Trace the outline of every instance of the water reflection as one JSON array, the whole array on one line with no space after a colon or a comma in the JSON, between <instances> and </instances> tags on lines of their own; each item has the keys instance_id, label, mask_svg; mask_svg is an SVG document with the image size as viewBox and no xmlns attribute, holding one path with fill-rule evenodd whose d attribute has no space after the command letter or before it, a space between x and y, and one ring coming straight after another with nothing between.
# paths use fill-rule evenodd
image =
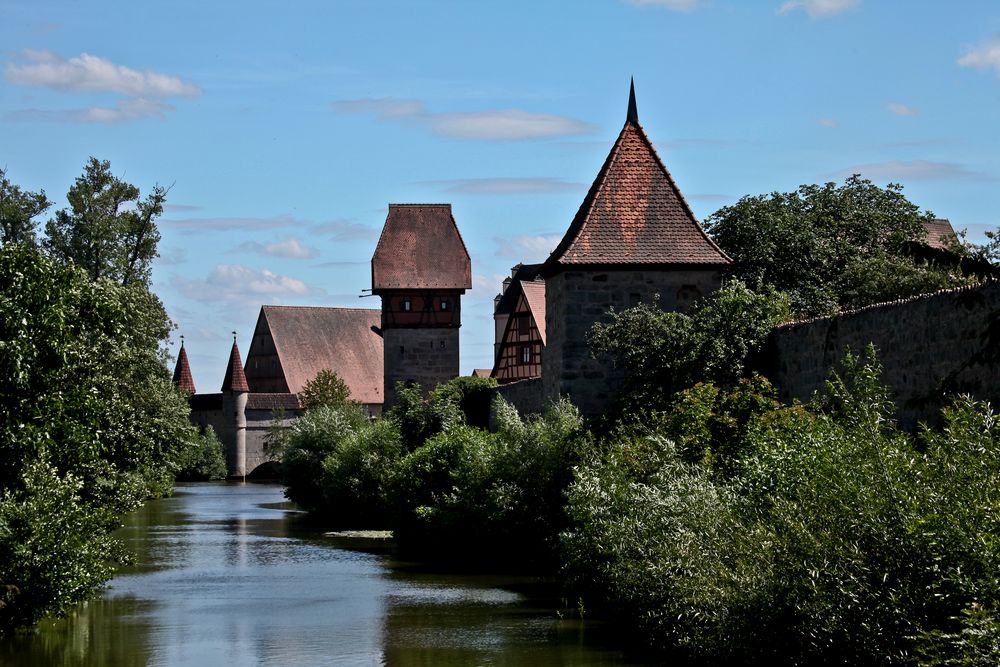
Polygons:
<instances>
[{"instance_id":1,"label":"water reflection","mask_svg":"<svg viewBox=\"0 0 1000 667\"><path fill-rule=\"evenodd\" d=\"M0 660L10 665L404 665L630 665L618 650L606 647L600 626L559 618L560 602L545 585L528 579L456 576L416 572L394 565L387 554L346 548L354 543L328 538L310 528L283 503L280 486L207 484L182 486L174 497L153 502L132 516L119 535L138 556L138 564L121 572L101 600L82 606L69 618L46 623L36 634L0 642Z\"/></svg>"}]
</instances>

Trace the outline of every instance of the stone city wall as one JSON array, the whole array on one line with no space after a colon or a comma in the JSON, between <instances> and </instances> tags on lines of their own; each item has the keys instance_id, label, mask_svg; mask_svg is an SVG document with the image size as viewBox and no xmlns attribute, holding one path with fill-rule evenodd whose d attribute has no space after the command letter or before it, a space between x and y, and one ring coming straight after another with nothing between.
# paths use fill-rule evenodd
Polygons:
<instances>
[{"instance_id":1,"label":"stone city wall","mask_svg":"<svg viewBox=\"0 0 1000 667\"><path fill-rule=\"evenodd\" d=\"M982 286L946 291L891 303L877 305L831 317L784 325L772 333L761 359L760 368L778 388L783 401L808 400L813 393L823 388L829 369L839 363L848 349L860 355L870 343L875 346L878 360L883 366L883 383L887 385L898 408L897 416L903 428L913 428L919 420L936 423L945 394L967 393L998 406L1000 401L1000 283L995 282Z\"/></svg>"}]
</instances>

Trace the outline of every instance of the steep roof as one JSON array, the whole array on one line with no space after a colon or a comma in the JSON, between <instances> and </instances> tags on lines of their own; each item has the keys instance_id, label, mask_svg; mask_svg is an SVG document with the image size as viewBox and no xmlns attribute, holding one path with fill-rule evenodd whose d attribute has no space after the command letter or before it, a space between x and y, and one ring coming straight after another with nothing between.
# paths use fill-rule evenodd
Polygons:
<instances>
[{"instance_id":1,"label":"steep roof","mask_svg":"<svg viewBox=\"0 0 1000 667\"><path fill-rule=\"evenodd\" d=\"M472 373L472 377L487 378L491 376L492 369L486 368L475 368Z\"/></svg>"},{"instance_id":2,"label":"steep roof","mask_svg":"<svg viewBox=\"0 0 1000 667\"><path fill-rule=\"evenodd\" d=\"M222 387L222 392L249 392L249 388L245 374L239 350L234 335L234 340Z\"/></svg>"},{"instance_id":3,"label":"steep roof","mask_svg":"<svg viewBox=\"0 0 1000 667\"><path fill-rule=\"evenodd\" d=\"M390 204L386 221L372 259L372 285L374 291L389 289L471 289L471 263L469 255L453 217L450 204Z\"/></svg>"},{"instance_id":4,"label":"steep roof","mask_svg":"<svg viewBox=\"0 0 1000 667\"><path fill-rule=\"evenodd\" d=\"M947 250L954 243L958 241L957 235L948 219L936 219L924 222L924 227L926 231L926 237L923 242L930 247L943 250Z\"/></svg>"},{"instance_id":5,"label":"steep roof","mask_svg":"<svg viewBox=\"0 0 1000 667\"><path fill-rule=\"evenodd\" d=\"M541 281L521 281L520 286L523 292L529 310L538 330L543 345L546 344L546 327L545 316L546 312L545 303L545 283Z\"/></svg>"},{"instance_id":6,"label":"steep roof","mask_svg":"<svg viewBox=\"0 0 1000 667\"><path fill-rule=\"evenodd\" d=\"M178 390L190 394L195 394L196 390L189 364L187 353L182 339L173 377L173 383Z\"/></svg>"},{"instance_id":7,"label":"steep roof","mask_svg":"<svg viewBox=\"0 0 1000 667\"><path fill-rule=\"evenodd\" d=\"M332 369L346 383L351 392L352 400L368 404L383 404L383 339L371 329L380 325L381 310L364 309L264 305L259 316L267 324L289 391L296 394L323 369ZM252 344L248 359L257 352Z\"/></svg>"},{"instance_id":8,"label":"steep roof","mask_svg":"<svg viewBox=\"0 0 1000 667\"><path fill-rule=\"evenodd\" d=\"M705 233L638 121L633 86L630 90L629 107L625 124L565 235L546 262L543 272L548 275L575 265L692 265L720 266L730 264L731 260Z\"/></svg>"},{"instance_id":9,"label":"steep roof","mask_svg":"<svg viewBox=\"0 0 1000 667\"><path fill-rule=\"evenodd\" d=\"M532 281L538 276L542 268L543 264L522 264L512 267L510 286L520 281ZM517 306L517 290L511 290L509 285L500 295L500 299L496 302L494 312L497 313L509 313Z\"/></svg>"}]
</instances>

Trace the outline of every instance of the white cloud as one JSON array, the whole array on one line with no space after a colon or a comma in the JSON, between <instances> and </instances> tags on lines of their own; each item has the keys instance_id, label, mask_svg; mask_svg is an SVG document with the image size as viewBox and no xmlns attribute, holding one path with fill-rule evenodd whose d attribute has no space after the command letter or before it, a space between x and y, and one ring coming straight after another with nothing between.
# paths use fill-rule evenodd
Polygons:
<instances>
[{"instance_id":1,"label":"white cloud","mask_svg":"<svg viewBox=\"0 0 1000 667\"><path fill-rule=\"evenodd\" d=\"M456 138L501 141L587 134L596 130L595 126L573 118L551 114L531 112L518 109L506 109L475 112L429 112L421 101L389 98L373 98L333 102L334 109L342 113L373 113L381 120L413 123L426 128L436 135Z\"/></svg>"},{"instance_id":2,"label":"white cloud","mask_svg":"<svg viewBox=\"0 0 1000 667\"><path fill-rule=\"evenodd\" d=\"M453 179L421 182L425 185L440 187L446 192L450 193L471 194L508 194L531 193L545 193L571 191L576 191L583 188L583 184L568 182L561 179L540 177L536 178L516 178L499 177L491 178Z\"/></svg>"},{"instance_id":3,"label":"white cloud","mask_svg":"<svg viewBox=\"0 0 1000 667\"><path fill-rule=\"evenodd\" d=\"M835 128L839 127L839 123L836 119L828 118L821 118L817 120L817 124L824 127L829 128Z\"/></svg>"},{"instance_id":4,"label":"white cloud","mask_svg":"<svg viewBox=\"0 0 1000 667\"><path fill-rule=\"evenodd\" d=\"M163 119L166 111L173 110L172 106L162 101L136 98L118 100L113 108L94 106L81 109L52 110L36 109L24 109L8 113L6 118L17 121L30 120L82 123L103 123L114 124L150 118Z\"/></svg>"},{"instance_id":5,"label":"white cloud","mask_svg":"<svg viewBox=\"0 0 1000 667\"><path fill-rule=\"evenodd\" d=\"M783 15L798 9L802 9L811 17L817 17L830 16L841 13L854 8L860 5L860 0L790 0L783 3L779 8L777 14Z\"/></svg>"},{"instance_id":6,"label":"white cloud","mask_svg":"<svg viewBox=\"0 0 1000 667\"><path fill-rule=\"evenodd\" d=\"M361 240L373 240L377 238L379 233L375 228L343 218L339 218L323 223L317 225L312 228L312 232L328 235L332 240L342 242Z\"/></svg>"},{"instance_id":7,"label":"white cloud","mask_svg":"<svg viewBox=\"0 0 1000 667\"><path fill-rule=\"evenodd\" d=\"M205 280L187 280L175 277L173 284L185 297L200 301L237 301L251 299L256 304L260 297L278 301L283 297L304 297L324 293L321 289L308 287L302 280L278 274L266 269L258 270L240 265L217 264Z\"/></svg>"},{"instance_id":8,"label":"white cloud","mask_svg":"<svg viewBox=\"0 0 1000 667\"><path fill-rule=\"evenodd\" d=\"M243 217L221 217L211 218L207 217L176 219L161 219L160 224L169 227L190 232L206 231L261 230L266 230L283 227L305 225L305 223L290 216L283 215L265 218Z\"/></svg>"},{"instance_id":9,"label":"white cloud","mask_svg":"<svg viewBox=\"0 0 1000 667\"><path fill-rule=\"evenodd\" d=\"M929 180L949 180L953 179L974 180L994 180L985 175L958 164L923 160L901 160L867 164L853 166L836 172L835 176L844 177L857 173L868 179L902 181Z\"/></svg>"},{"instance_id":10,"label":"white cloud","mask_svg":"<svg viewBox=\"0 0 1000 667\"><path fill-rule=\"evenodd\" d=\"M675 11L690 11L696 8L700 4L700 0L623 0L628 4L635 6L644 7L648 6L655 7L661 7Z\"/></svg>"},{"instance_id":11,"label":"white cloud","mask_svg":"<svg viewBox=\"0 0 1000 667\"><path fill-rule=\"evenodd\" d=\"M199 87L177 77L148 70L141 71L113 63L106 59L85 53L73 58L65 59L49 51L27 49L22 52L23 58L30 62L23 64L8 63L5 68L5 75L8 81L22 85L45 87L68 92L113 92L135 98L155 98L199 95Z\"/></svg>"},{"instance_id":12,"label":"white cloud","mask_svg":"<svg viewBox=\"0 0 1000 667\"><path fill-rule=\"evenodd\" d=\"M318 256L318 251L314 248L302 245L297 239L291 237L284 240L267 244L263 244L255 242L247 242L240 245L237 249L263 255L270 256L294 259L310 259Z\"/></svg>"},{"instance_id":13,"label":"white cloud","mask_svg":"<svg viewBox=\"0 0 1000 667\"><path fill-rule=\"evenodd\" d=\"M495 238L497 248L495 253L497 256L513 258L519 261L529 263L542 261L548 256L562 238L562 234L554 234L544 235L517 235L510 238Z\"/></svg>"},{"instance_id":14,"label":"white cloud","mask_svg":"<svg viewBox=\"0 0 1000 667\"><path fill-rule=\"evenodd\" d=\"M1000 36L995 36L985 43L969 51L957 61L960 66L982 69L994 69L999 76L1000 74Z\"/></svg>"},{"instance_id":15,"label":"white cloud","mask_svg":"<svg viewBox=\"0 0 1000 667\"><path fill-rule=\"evenodd\" d=\"M920 112L917 108L909 106L905 104L896 102L887 102L887 108L892 114L903 116L909 116L918 114Z\"/></svg>"}]
</instances>

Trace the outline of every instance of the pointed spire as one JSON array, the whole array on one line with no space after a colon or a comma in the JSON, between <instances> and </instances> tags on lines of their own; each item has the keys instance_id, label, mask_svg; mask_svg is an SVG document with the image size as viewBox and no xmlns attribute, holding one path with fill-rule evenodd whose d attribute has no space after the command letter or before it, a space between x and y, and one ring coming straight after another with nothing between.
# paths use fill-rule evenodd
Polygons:
<instances>
[{"instance_id":1,"label":"pointed spire","mask_svg":"<svg viewBox=\"0 0 1000 667\"><path fill-rule=\"evenodd\" d=\"M222 388L222 392L245 393L250 391L243 367L240 353L236 341L236 333L233 332L234 340Z\"/></svg>"},{"instance_id":2,"label":"pointed spire","mask_svg":"<svg viewBox=\"0 0 1000 667\"><path fill-rule=\"evenodd\" d=\"M196 390L189 364L184 342L184 337L181 335L181 345L176 364L173 377L173 383L177 389L188 394L195 394Z\"/></svg>"},{"instance_id":3,"label":"pointed spire","mask_svg":"<svg viewBox=\"0 0 1000 667\"><path fill-rule=\"evenodd\" d=\"M630 78L630 90L627 114L626 123L632 123L638 125L639 121L638 120L637 108L635 95L634 82L634 78Z\"/></svg>"}]
</instances>

